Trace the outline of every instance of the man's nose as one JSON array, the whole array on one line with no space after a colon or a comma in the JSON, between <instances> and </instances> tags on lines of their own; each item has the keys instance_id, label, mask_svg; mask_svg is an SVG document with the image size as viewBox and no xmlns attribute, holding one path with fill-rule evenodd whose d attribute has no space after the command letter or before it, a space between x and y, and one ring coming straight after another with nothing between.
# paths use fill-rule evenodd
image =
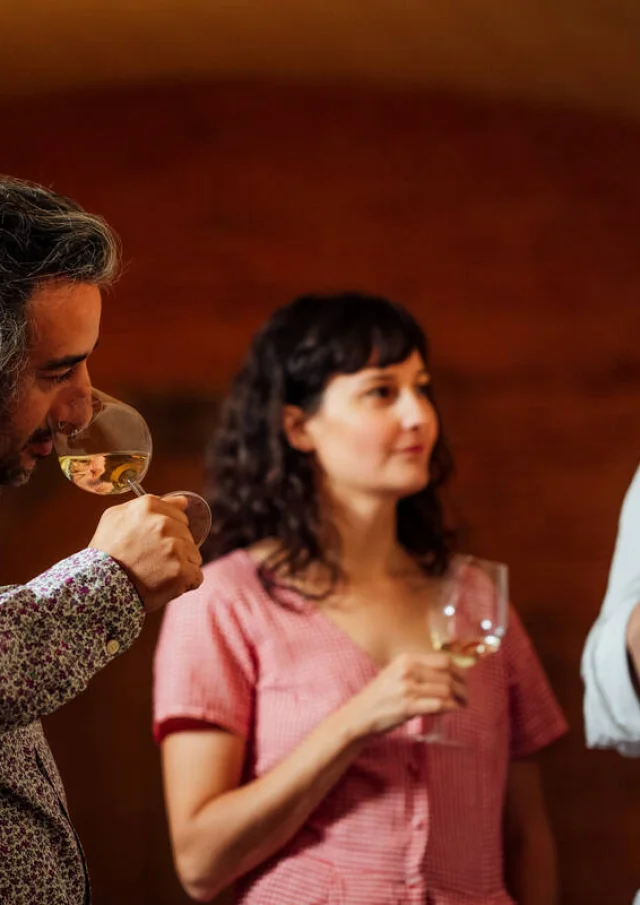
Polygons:
<instances>
[{"instance_id":1,"label":"man's nose","mask_svg":"<svg viewBox=\"0 0 640 905\"><path fill-rule=\"evenodd\" d=\"M82 388L76 388L71 392L66 393L58 399L51 413L52 430L68 434L82 430L89 424L93 416L93 410L92 387L88 384Z\"/></svg>"}]
</instances>

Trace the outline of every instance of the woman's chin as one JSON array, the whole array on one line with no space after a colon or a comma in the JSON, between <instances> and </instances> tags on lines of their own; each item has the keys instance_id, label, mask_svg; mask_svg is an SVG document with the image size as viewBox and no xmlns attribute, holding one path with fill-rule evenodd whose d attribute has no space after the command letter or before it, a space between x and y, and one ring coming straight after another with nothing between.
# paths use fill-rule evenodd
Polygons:
<instances>
[{"instance_id":1,"label":"woman's chin","mask_svg":"<svg viewBox=\"0 0 640 905\"><path fill-rule=\"evenodd\" d=\"M397 493L398 499L402 499L416 495L425 489L429 485L429 480L423 478L422 480L418 480L411 482L403 482L403 485L397 489Z\"/></svg>"}]
</instances>

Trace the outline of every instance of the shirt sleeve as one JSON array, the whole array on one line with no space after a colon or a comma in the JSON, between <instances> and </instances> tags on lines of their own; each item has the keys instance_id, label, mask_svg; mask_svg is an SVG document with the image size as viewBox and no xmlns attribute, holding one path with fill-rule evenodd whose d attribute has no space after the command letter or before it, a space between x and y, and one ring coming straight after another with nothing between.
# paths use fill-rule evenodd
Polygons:
<instances>
[{"instance_id":1,"label":"shirt sleeve","mask_svg":"<svg viewBox=\"0 0 640 905\"><path fill-rule=\"evenodd\" d=\"M154 736L158 742L169 731L186 724L184 720L199 721L223 728L248 740L253 720L256 674L254 647L241 617L239 600L232 600L222 592L209 571L201 588L172 602L166 609L154 660Z\"/></svg>"},{"instance_id":2,"label":"shirt sleeve","mask_svg":"<svg viewBox=\"0 0 640 905\"><path fill-rule=\"evenodd\" d=\"M119 565L104 552L87 549L63 561L24 586L13 586L0 589L0 732L26 725L56 709L82 691L95 673L131 645L141 630L144 620L143 606L135 588Z\"/></svg>"},{"instance_id":3,"label":"shirt sleeve","mask_svg":"<svg viewBox=\"0 0 640 905\"><path fill-rule=\"evenodd\" d=\"M640 757L640 702L633 683L626 643L626 629L631 614L640 603L640 469L638 469L627 492L621 511L617 539L606 592L601 610L587 638L582 659L582 676L585 687L584 712L587 746L592 747L615 747L621 754Z\"/></svg>"},{"instance_id":4,"label":"shirt sleeve","mask_svg":"<svg viewBox=\"0 0 640 905\"><path fill-rule=\"evenodd\" d=\"M504 642L508 676L510 725L511 729L510 755L513 760L528 757L549 744L567 731L567 724L532 643L515 610L511 606L507 632Z\"/></svg>"}]
</instances>

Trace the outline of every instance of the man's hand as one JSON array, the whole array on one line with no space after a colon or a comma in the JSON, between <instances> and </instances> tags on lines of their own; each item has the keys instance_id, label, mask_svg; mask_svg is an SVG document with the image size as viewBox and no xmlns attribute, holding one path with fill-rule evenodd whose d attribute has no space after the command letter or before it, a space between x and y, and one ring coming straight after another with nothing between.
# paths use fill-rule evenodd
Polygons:
<instances>
[{"instance_id":1,"label":"man's hand","mask_svg":"<svg viewBox=\"0 0 640 905\"><path fill-rule=\"evenodd\" d=\"M188 501L183 497L172 497L169 501L148 494L139 498L106 510L89 545L110 555L126 572L137 589L147 612L152 612L186 591L199 587L203 580L201 568L202 559L189 530L185 509Z\"/></svg>"}]
</instances>

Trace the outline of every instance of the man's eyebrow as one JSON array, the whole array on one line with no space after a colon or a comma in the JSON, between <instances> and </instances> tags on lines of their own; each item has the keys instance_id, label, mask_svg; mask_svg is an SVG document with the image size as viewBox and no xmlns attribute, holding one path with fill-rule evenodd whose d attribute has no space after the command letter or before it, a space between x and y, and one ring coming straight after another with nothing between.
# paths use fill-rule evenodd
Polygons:
<instances>
[{"instance_id":1,"label":"man's eyebrow","mask_svg":"<svg viewBox=\"0 0 640 905\"><path fill-rule=\"evenodd\" d=\"M59 370L72 367L87 360L92 353L96 349L99 344L99 339L90 352L74 355L63 356L59 358L51 359L36 368L40 371L50 371Z\"/></svg>"},{"instance_id":2,"label":"man's eyebrow","mask_svg":"<svg viewBox=\"0 0 640 905\"><path fill-rule=\"evenodd\" d=\"M89 353L84 353L86 354L64 356L60 358L52 359L37 367L39 371L50 371L59 370L72 367L88 359Z\"/></svg>"}]
</instances>

